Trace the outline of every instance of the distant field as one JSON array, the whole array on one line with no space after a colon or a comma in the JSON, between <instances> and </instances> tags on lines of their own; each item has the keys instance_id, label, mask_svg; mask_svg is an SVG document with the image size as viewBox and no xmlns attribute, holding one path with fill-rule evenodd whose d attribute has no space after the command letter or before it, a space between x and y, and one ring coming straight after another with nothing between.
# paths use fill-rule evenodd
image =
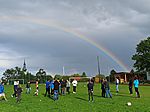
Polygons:
<instances>
[{"instance_id":1,"label":"distant field","mask_svg":"<svg viewBox=\"0 0 150 112\"><path fill-rule=\"evenodd\" d=\"M115 85L111 85L111 93L113 94L113 98L112 99L108 98L103 98L101 97L101 93L100 84L95 84L94 89L94 102L88 102L88 98L87 91L86 83L79 83L77 89L77 94L72 93L69 95L64 96L60 96L58 101L54 101L47 97L42 96L45 92L45 86L43 85L39 85L39 96L33 96L35 89L35 85L32 85L32 89L31 94L27 95L26 93L25 95L25 85L22 85L22 86L24 90L22 94L22 99L21 103L17 104L16 99L11 97L11 95L13 91L13 86L5 86L5 90L7 97L8 101L7 102L3 101L0 101L0 112L150 112L150 86L140 86L139 89L141 95L141 99L136 99L135 96L135 91L132 97L129 95L128 86L126 85L120 85L119 88L120 90L119 95L115 96ZM127 106L126 105L127 102L131 102L132 106L131 107ZM71 86L71 90L72 92L72 88Z\"/></svg>"}]
</instances>

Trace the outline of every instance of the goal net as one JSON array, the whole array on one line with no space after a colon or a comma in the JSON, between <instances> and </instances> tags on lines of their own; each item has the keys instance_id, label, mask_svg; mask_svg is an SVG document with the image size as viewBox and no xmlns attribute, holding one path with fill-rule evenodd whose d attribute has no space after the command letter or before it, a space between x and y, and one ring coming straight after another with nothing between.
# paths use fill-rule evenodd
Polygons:
<instances>
[{"instance_id":1,"label":"goal net","mask_svg":"<svg viewBox=\"0 0 150 112\"><path fill-rule=\"evenodd\" d=\"M17 81L18 81L19 84L24 84L24 79L9 79L8 82L9 85L14 85L14 82Z\"/></svg>"}]
</instances>

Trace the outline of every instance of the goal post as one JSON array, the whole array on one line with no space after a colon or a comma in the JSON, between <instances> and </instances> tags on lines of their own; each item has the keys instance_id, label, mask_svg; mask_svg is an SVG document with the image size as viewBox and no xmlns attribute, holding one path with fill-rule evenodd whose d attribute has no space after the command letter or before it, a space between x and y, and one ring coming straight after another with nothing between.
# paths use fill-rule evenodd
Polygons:
<instances>
[{"instance_id":1,"label":"goal post","mask_svg":"<svg viewBox=\"0 0 150 112\"><path fill-rule=\"evenodd\" d=\"M7 83L10 85L13 85L15 83L13 82L17 80L18 82L19 80L19 84L24 84L24 79L9 79Z\"/></svg>"},{"instance_id":2,"label":"goal post","mask_svg":"<svg viewBox=\"0 0 150 112\"><path fill-rule=\"evenodd\" d=\"M79 82L87 82L94 77L70 77L69 80L71 83L74 79L77 80Z\"/></svg>"}]
</instances>

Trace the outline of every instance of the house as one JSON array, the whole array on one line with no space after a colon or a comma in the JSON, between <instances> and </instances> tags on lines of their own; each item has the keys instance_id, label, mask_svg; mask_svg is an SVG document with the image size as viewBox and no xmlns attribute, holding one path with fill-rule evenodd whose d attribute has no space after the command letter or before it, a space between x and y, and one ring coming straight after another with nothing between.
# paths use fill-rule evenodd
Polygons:
<instances>
[{"instance_id":1,"label":"house","mask_svg":"<svg viewBox=\"0 0 150 112\"><path fill-rule=\"evenodd\" d=\"M116 72L114 75L115 78L118 77L120 81L120 83L124 83L129 82L130 78L131 79L133 80L134 78L134 74L129 72Z\"/></svg>"}]
</instances>

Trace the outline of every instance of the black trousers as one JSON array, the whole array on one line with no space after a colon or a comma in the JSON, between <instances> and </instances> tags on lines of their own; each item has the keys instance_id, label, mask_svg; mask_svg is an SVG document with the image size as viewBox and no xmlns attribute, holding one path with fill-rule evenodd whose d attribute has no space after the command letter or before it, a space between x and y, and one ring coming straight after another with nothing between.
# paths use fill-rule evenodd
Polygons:
<instances>
[{"instance_id":1,"label":"black trousers","mask_svg":"<svg viewBox=\"0 0 150 112\"><path fill-rule=\"evenodd\" d=\"M73 86L73 92L76 92L76 86Z\"/></svg>"},{"instance_id":2,"label":"black trousers","mask_svg":"<svg viewBox=\"0 0 150 112\"><path fill-rule=\"evenodd\" d=\"M139 99L140 97L140 95L137 87L135 87L136 94Z\"/></svg>"},{"instance_id":3,"label":"black trousers","mask_svg":"<svg viewBox=\"0 0 150 112\"><path fill-rule=\"evenodd\" d=\"M66 91L68 92L69 95L70 93L70 87L69 88L68 86Z\"/></svg>"},{"instance_id":4,"label":"black trousers","mask_svg":"<svg viewBox=\"0 0 150 112\"><path fill-rule=\"evenodd\" d=\"M104 88L103 90L102 88L102 97L105 97L105 93L106 93Z\"/></svg>"},{"instance_id":5,"label":"black trousers","mask_svg":"<svg viewBox=\"0 0 150 112\"><path fill-rule=\"evenodd\" d=\"M46 88L46 91L45 96L47 95L47 91L49 96L50 96L50 88Z\"/></svg>"},{"instance_id":6,"label":"black trousers","mask_svg":"<svg viewBox=\"0 0 150 112\"><path fill-rule=\"evenodd\" d=\"M90 96L92 99L93 102L93 90L88 90L89 100L90 102Z\"/></svg>"},{"instance_id":7,"label":"black trousers","mask_svg":"<svg viewBox=\"0 0 150 112\"><path fill-rule=\"evenodd\" d=\"M133 94L132 87L129 87L130 94Z\"/></svg>"}]
</instances>

